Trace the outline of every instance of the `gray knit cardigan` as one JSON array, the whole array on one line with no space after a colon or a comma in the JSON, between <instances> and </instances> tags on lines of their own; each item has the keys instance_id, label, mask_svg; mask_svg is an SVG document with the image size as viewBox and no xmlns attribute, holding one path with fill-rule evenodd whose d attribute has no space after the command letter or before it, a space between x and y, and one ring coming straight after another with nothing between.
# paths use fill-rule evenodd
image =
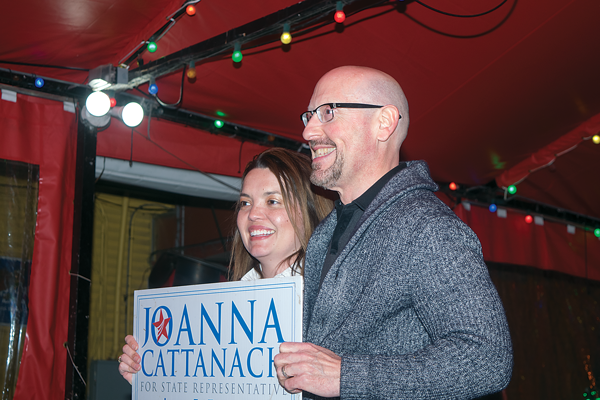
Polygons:
<instances>
[{"instance_id":1,"label":"gray knit cardigan","mask_svg":"<svg viewBox=\"0 0 600 400\"><path fill-rule=\"evenodd\" d=\"M470 399L502 390L509 382L512 370L512 346L503 307L483 260L480 244L475 234L444 204L432 193L438 188L431 179L425 161L411 162L388 182L364 213L350 240L330 269L319 291L321 268L337 219L335 209L316 229L309 242L305 267L304 340L329 349L342 357L341 376L341 399ZM305 391L304 398L319 398Z\"/></svg>"}]
</instances>

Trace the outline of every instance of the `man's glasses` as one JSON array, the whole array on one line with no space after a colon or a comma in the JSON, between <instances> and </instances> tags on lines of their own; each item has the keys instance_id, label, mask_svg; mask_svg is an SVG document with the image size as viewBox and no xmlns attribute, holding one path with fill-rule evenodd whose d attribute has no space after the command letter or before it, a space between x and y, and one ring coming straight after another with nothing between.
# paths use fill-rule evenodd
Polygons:
<instances>
[{"instance_id":1,"label":"man's glasses","mask_svg":"<svg viewBox=\"0 0 600 400\"><path fill-rule=\"evenodd\" d=\"M320 122L323 123L331 121L334 117L334 109L339 108L381 108L385 106L357 103L326 103L321 105L312 111L307 111L301 114L301 118L305 126L307 125L314 114L316 114Z\"/></svg>"}]
</instances>

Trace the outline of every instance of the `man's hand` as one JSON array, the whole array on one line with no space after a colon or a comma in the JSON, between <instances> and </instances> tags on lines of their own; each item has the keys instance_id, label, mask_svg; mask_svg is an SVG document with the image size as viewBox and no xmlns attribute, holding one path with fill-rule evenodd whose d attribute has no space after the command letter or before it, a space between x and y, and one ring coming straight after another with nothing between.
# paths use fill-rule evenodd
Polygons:
<instances>
[{"instance_id":1,"label":"man's hand","mask_svg":"<svg viewBox=\"0 0 600 400\"><path fill-rule=\"evenodd\" d=\"M132 335L128 335L125 339L126 343L123 347L123 353L119 358L119 371L125 380L126 379L131 385L132 381L133 374L137 373L141 368L140 361L141 363L141 358L137 352L139 346L137 342Z\"/></svg>"},{"instance_id":2,"label":"man's hand","mask_svg":"<svg viewBox=\"0 0 600 400\"><path fill-rule=\"evenodd\" d=\"M329 350L310 343L285 342L280 345L280 353L275 356L274 360L280 384L290 393L298 393L304 390L323 397L340 397L340 383L341 357Z\"/></svg>"}]
</instances>

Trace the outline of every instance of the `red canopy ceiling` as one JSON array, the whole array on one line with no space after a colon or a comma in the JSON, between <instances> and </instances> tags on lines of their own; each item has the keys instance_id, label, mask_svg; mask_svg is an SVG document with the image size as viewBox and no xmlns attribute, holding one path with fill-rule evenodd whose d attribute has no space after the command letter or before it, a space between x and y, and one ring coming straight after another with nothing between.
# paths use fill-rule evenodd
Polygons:
<instances>
[{"instance_id":1,"label":"red canopy ceiling","mask_svg":"<svg viewBox=\"0 0 600 400\"><path fill-rule=\"evenodd\" d=\"M551 0L540 2L509 0L495 11L476 18L456 18L433 11L416 2L389 1L349 16L343 25L330 24L295 38L287 49L276 43L244 50L244 61L235 65L228 54L198 62L196 82L184 81L184 94L181 108L214 117L219 110L227 121L302 141L299 114L305 109L317 79L330 68L347 64L373 66L396 77L404 89L411 107L411 129L402 150L403 159L426 159L436 180L475 185L487 183L600 113L600 23L600 3L596 0ZM182 0L38 0L3 4L1 61L57 65L89 69L105 64L118 65L167 22L169 17L182 6ZM600 149L589 140L547 168L533 173L521 184L519 193L541 202L599 218L600 180L594 172ZM192 18L184 14L158 42L158 52L141 54L146 64L296 3L290 0L231 1L204 0L196 4L197 13ZM206 171L235 175L238 170L240 141L229 138L219 138L165 121L151 124L150 135L179 158ZM130 132L115 123L99 135L98 154L128 159ZM497 6L502 0L425 0L426 5L454 14L477 14ZM2 67L76 83L86 83L87 72L0 63ZM181 71L156 78L162 102L173 103L179 98ZM190 168L176 159L166 160L164 151L153 145L140 150L134 141L134 160ZM254 145L244 149L241 159L246 160L262 147ZM146 133L146 123L136 130ZM377 2L361 1L360 6Z\"/></svg>"}]
</instances>

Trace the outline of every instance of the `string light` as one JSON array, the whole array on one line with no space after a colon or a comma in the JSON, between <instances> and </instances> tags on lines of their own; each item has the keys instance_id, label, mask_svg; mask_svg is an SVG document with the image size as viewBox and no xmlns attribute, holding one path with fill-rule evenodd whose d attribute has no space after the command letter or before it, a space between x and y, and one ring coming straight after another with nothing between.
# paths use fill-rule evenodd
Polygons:
<instances>
[{"instance_id":1,"label":"string light","mask_svg":"<svg viewBox=\"0 0 600 400\"><path fill-rule=\"evenodd\" d=\"M156 52L157 48L157 44L155 42L151 41L152 42L148 42L147 46L147 50L151 53L152 53Z\"/></svg>"},{"instance_id":2,"label":"string light","mask_svg":"<svg viewBox=\"0 0 600 400\"><path fill-rule=\"evenodd\" d=\"M39 78L36 78L34 83L37 88L40 88L44 86L44 79L37 77Z\"/></svg>"},{"instance_id":3,"label":"string light","mask_svg":"<svg viewBox=\"0 0 600 400\"><path fill-rule=\"evenodd\" d=\"M241 50L241 44L240 42L236 42L234 45L234 50L232 56L232 60L237 63L241 62L243 57Z\"/></svg>"},{"instance_id":4,"label":"string light","mask_svg":"<svg viewBox=\"0 0 600 400\"><path fill-rule=\"evenodd\" d=\"M195 15L196 11L196 8L192 5L190 5L186 7L186 13L190 16L191 16Z\"/></svg>"},{"instance_id":5,"label":"string light","mask_svg":"<svg viewBox=\"0 0 600 400\"><path fill-rule=\"evenodd\" d=\"M116 99L111 97L110 100L110 106L111 108L115 107L117 103Z\"/></svg>"},{"instance_id":6,"label":"string light","mask_svg":"<svg viewBox=\"0 0 600 400\"><path fill-rule=\"evenodd\" d=\"M197 74L195 67L195 63L194 61L190 61L186 74L189 79L193 79L196 78Z\"/></svg>"},{"instance_id":7,"label":"string light","mask_svg":"<svg viewBox=\"0 0 600 400\"><path fill-rule=\"evenodd\" d=\"M458 186L455 182L451 182L449 185L449 189L453 191L456 190L457 190Z\"/></svg>"},{"instance_id":8,"label":"string light","mask_svg":"<svg viewBox=\"0 0 600 400\"><path fill-rule=\"evenodd\" d=\"M489 208L488 206L489 211L493 213L496 212L497 208L498 207L494 204L490 204Z\"/></svg>"},{"instance_id":9,"label":"string light","mask_svg":"<svg viewBox=\"0 0 600 400\"><path fill-rule=\"evenodd\" d=\"M514 185L510 185L507 189L508 193L512 195L516 193L517 191L517 187Z\"/></svg>"},{"instance_id":10,"label":"string light","mask_svg":"<svg viewBox=\"0 0 600 400\"><path fill-rule=\"evenodd\" d=\"M156 95L158 91L158 88L153 77L152 79L151 77L148 89L148 92L153 95Z\"/></svg>"},{"instance_id":11,"label":"string light","mask_svg":"<svg viewBox=\"0 0 600 400\"><path fill-rule=\"evenodd\" d=\"M594 231L594 235L599 238L600 238L600 228L596 228Z\"/></svg>"},{"instance_id":12,"label":"string light","mask_svg":"<svg viewBox=\"0 0 600 400\"><path fill-rule=\"evenodd\" d=\"M600 135L597 134L592 137L592 140L595 145L596 144L600 144Z\"/></svg>"},{"instance_id":13,"label":"string light","mask_svg":"<svg viewBox=\"0 0 600 400\"><path fill-rule=\"evenodd\" d=\"M214 126L217 128L222 128L224 126L224 122L221 120L215 120L214 122Z\"/></svg>"},{"instance_id":14,"label":"string light","mask_svg":"<svg viewBox=\"0 0 600 400\"><path fill-rule=\"evenodd\" d=\"M531 215L527 215L525 218L525 222L528 224L529 224L533 221L533 217Z\"/></svg>"},{"instance_id":15,"label":"string light","mask_svg":"<svg viewBox=\"0 0 600 400\"><path fill-rule=\"evenodd\" d=\"M345 20L346 16L343 10L343 5L342 1L337 1L336 6L336 12L334 16L334 20L338 23L343 23Z\"/></svg>"},{"instance_id":16,"label":"string light","mask_svg":"<svg viewBox=\"0 0 600 400\"><path fill-rule=\"evenodd\" d=\"M280 38L281 42L284 44L288 44L292 41L292 37L290 33L290 25L289 23L285 23L283 28L283 32Z\"/></svg>"}]
</instances>

